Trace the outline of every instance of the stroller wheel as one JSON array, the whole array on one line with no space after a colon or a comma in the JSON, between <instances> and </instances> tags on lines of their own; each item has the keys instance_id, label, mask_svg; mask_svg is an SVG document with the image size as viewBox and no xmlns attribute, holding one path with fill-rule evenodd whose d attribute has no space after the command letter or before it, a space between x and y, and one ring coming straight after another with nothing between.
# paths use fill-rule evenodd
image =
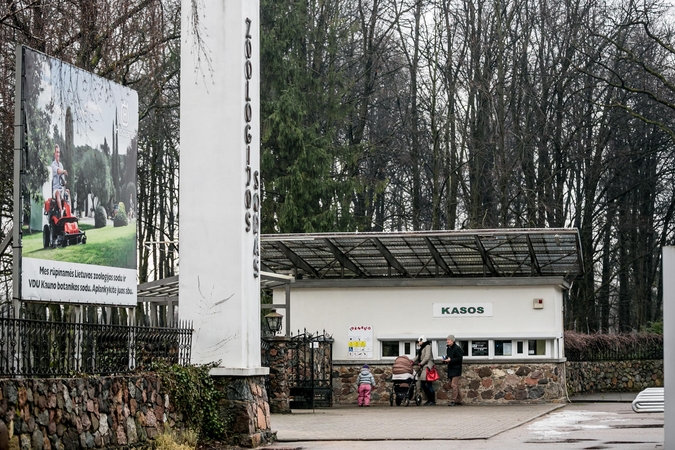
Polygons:
<instances>
[{"instance_id":1,"label":"stroller wheel","mask_svg":"<svg viewBox=\"0 0 675 450\"><path fill-rule=\"evenodd\" d=\"M408 397L406 397L405 400L405 405L406 407L409 406L410 402L410 398Z\"/></svg>"},{"instance_id":2,"label":"stroller wheel","mask_svg":"<svg viewBox=\"0 0 675 450\"><path fill-rule=\"evenodd\" d=\"M418 406L420 406L422 402L422 398L420 394L418 394L415 398L415 404Z\"/></svg>"},{"instance_id":3,"label":"stroller wheel","mask_svg":"<svg viewBox=\"0 0 675 450\"><path fill-rule=\"evenodd\" d=\"M394 402L394 393L392 393L394 392L390 393L389 402L390 402L390 406L393 406Z\"/></svg>"},{"instance_id":4,"label":"stroller wheel","mask_svg":"<svg viewBox=\"0 0 675 450\"><path fill-rule=\"evenodd\" d=\"M396 405L399 406L401 405L403 399L402 398L402 397L397 395L396 398Z\"/></svg>"}]
</instances>

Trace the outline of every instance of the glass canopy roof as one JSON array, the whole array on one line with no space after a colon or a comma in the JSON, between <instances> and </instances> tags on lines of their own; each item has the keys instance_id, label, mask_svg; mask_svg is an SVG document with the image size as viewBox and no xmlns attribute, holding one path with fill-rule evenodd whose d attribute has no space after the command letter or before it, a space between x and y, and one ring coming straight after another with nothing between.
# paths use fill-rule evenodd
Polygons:
<instances>
[{"instance_id":1,"label":"glass canopy roof","mask_svg":"<svg viewBox=\"0 0 675 450\"><path fill-rule=\"evenodd\" d=\"M501 230L433 231L389 233L278 234L261 236L261 260L264 271L306 278L322 279L397 277L405 278L472 277L561 277L570 282L581 272L582 264L579 235L577 229L509 229Z\"/></svg>"},{"instance_id":2,"label":"glass canopy roof","mask_svg":"<svg viewBox=\"0 0 675 450\"><path fill-rule=\"evenodd\" d=\"M369 279L387 278L410 279L496 277L561 277L570 283L583 270L579 235L577 229L510 229L502 230L434 231L388 233L277 234L261 236L261 287L274 287L289 283L294 278L335 280L340 279ZM178 295L178 276L138 285L138 297L146 301L176 299Z\"/></svg>"}]
</instances>

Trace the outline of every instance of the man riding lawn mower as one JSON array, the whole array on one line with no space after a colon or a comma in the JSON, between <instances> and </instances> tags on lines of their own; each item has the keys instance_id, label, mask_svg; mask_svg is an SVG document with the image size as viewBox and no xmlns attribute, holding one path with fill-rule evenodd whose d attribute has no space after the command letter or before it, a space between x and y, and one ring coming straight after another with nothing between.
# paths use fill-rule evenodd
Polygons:
<instances>
[{"instance_id":1,"label":"man riding lawn mower","mask_svg":"<svg viewBox=\"0 0 675 450\"><path fill-rule=\"evenodd\" d=\"M62 173L59 178L61 188L59 191L61 204L54 198L50 198L45 201L44 214L48 216L48 225L44 225L43 230L43 244L44 248L50 247L65 246L77 244L86 244L86 234L78 228L78 219L71 213L70 194L69 190L65 189L65 177Z\"/></svg>"}]
</instances>

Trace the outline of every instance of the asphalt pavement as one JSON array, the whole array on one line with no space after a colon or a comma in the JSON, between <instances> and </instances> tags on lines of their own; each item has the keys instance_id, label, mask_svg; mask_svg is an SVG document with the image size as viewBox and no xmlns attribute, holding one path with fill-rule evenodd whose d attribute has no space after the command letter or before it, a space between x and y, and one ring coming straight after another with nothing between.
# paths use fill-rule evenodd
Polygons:
<instances>
[{"instance_id":1,"label":"asphalt pavement","mask_svg":"<svg viewBox=\"0 0 675 450\"><path fill-rule=\"evenodd\" d=\"M272 429L277 431L278 442L264 448L272 450L305 449L309 450L364 449L379 448L396 450L419 449L421 445L426 450L457 448L467 450L512 449L621 449L625 450L664 449L663 413L633 413L630 403L636 394L599 394L594 396L572 397L567 404L501 405L429 406L372 406L364 409L353 405L311 410L294 410L292 414L273 414L271 419Z\"/></svg>"}]
</instances>

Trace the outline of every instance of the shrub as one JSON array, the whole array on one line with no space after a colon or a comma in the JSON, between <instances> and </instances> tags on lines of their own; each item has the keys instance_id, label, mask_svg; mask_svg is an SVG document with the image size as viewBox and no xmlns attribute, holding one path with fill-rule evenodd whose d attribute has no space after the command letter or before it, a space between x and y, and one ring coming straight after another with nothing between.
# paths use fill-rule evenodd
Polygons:
<instances>
[{"instance_id":1,"label":"shrub","mask_svg":"<svg viewBox=\"0 0 675 450\"><path fill-rule=\"evenodd\" d=\"M654 322L648 323L646 329L645 327L645 332L659 334L663 335L663 321L657 321L659 322Z\"/></svg>"},{"instance_id":2,"label":"shrub","mask_svg":"<svg viewBox=\"0 0 675 450\"><path fill-rule=\"evenodd\" d=\"M117 211L115 215L113 223L114 223L114 227L124 226L128 225L128 220L125 207L123 202L119 202Z\"/></svg>"},{"instance_id":3,"label":"shrub","mask_svg":"<svg viewBox=\"0 0 675 450\"><path fill-rule=\"evenodd\" d=\"M94 227L97 228L101 228L106 226L107 224L107 214L105 208L101 205L100 205L96 207L94 215L95 223Z\"/></svg>"},{"instance_id":4,"label":"shrub","mask_svg":"<svg viewBox=\"0 0 675 450\"><path fill-rule=\"evenodd\" d=\"M211 368L216 367L218 363L196 366L169 365L162 361L155 361L152 368L159 376L164 386L168 387L170 397L177 410L181 412L192 429L198 432L200 438L221 440L225 432L225 423L219 413L218 404L223 395L215 386L213 379L209 374Z\"/></svg>"}]
</instances>

